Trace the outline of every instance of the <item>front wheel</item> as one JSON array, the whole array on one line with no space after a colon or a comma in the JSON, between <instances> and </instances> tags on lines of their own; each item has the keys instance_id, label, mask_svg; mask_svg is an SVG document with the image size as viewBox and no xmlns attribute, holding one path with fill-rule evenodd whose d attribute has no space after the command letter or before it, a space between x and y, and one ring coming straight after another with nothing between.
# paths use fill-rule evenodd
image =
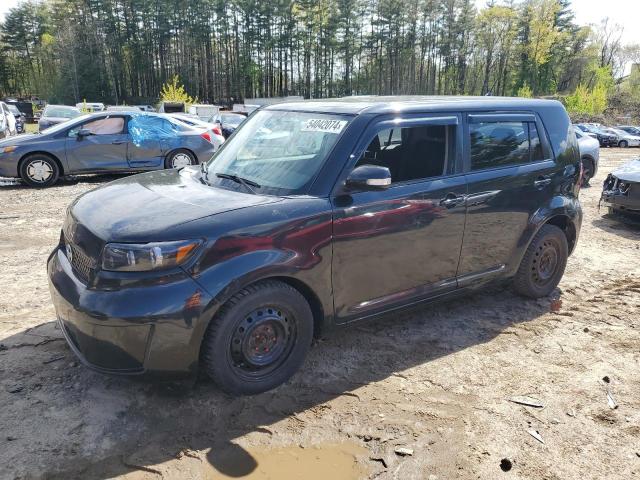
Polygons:
<instances>
[{"instance_id":1,"label":"front wheel","mask_svg":"<svg viewBox=\"0 0 640 480\"><path fill-rule=\"evenodd\" d=\"M170 153L167 157L165 161L165 168L169 169L174 168L180 168L188 166L197 164L197 161L194 155L189 151L185 149L179 149Z\"/></svg>"},{"instance_id":2,"label":"front wheel","mask_svg":"<svg viewBox=\"0 0 640 480\"><path fill-rule=\"evenodd\" d=\"M33 187L49 187L57 182L60 172L57 163L49 156L42 154L35 154L28 157L21 163L19 172L21 177L24 182Z\"/></svg>"},{"instance_id":3,"label":"front wheel","mask_svg":"<svg viewBox=\"0 0 640 480\"><path fill-rule=\"evenodd\" d=\"M514 279L514 289L521 295L532 298L540 298L548 295L556 288L562 277L566 266L568 255L568 246L566 237L563 231L556 226L547 224L542 227L535 236L524 255L519 268Z\"/></svg>"},{"instance_id":4,"label":"front wheel","mask_svg":"<svg viewBox=\"0 0 640 480\"><path fill-rule=\"evenodd\" d=\"M628 142L625 140L621 140L619 143L619 147L622 148L627 148L628 146Z\"/></svg>"},{"instance_id":5,"label":"front wheel","mask_svg":"<svg viewBox=\"0 0 640 480\"><path fill-rule=\"evenodd\" d=\"M208 327L201 349L202 364L207 373L220 388L232 394L250 395L273 389L286 381L299 369L310 347L313 335L313 316L308 302L298 291L289 285L278 281L263 281L245 288L231 298L220 310Z\"/></svg>"}]
</instances>

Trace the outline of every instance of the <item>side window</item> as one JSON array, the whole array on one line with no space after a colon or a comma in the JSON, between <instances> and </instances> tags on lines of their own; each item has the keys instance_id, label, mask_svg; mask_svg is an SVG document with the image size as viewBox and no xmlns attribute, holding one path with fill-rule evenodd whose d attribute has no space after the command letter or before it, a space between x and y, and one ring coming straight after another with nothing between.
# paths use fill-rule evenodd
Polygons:
<instances>
[{"instance_id":1,"label":"side window","mask_svg":"<svg viewBox=\"0 0 640 480\"><path fill-rule=\"evenodd\" d=\"M450 172L454 165L455 135L455 125L423 125L423 126L387 129L380 132L375 136L355 166L368 164L387 167L391 172L392 184L438 177Z\"/></svg>"},{"instance_id":2,"label":"side window","mask_svg":"<svg viewBox=\"0 0 640 480\"><path fill-rule=\"evenodd\" d=\"M73 136L77 135L78 130L83 129L89 130L94 135L114 135L123 133L125 123L123 117L106 117L91 121L75 127L69 131L69 136Z\"/></svg>"},{"instance_id":3,"label":"side window","mask_svg":"<svg viewBox=\"0 0 640 480\"><path fill-rule=\"evenodd\" d=\"M545 156L537 127L535 122L508 121L488 122L470 123L471 169L476 170L514 165L544 160Z\"/></svg>"}]
</instances>

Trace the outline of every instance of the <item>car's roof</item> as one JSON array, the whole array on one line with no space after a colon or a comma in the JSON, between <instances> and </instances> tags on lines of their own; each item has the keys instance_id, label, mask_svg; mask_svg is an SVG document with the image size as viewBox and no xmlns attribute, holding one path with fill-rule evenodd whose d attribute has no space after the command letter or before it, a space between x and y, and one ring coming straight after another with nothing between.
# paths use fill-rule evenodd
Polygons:
<instances>
[{"instance_id":1,"label":"car's roof","mask_svg":"<svg viewBox=\"0 0 640 480\"><path fill-rule=\"evenodd\" d=\"M52 104L48 104L45 108L53 107L56 108L61 108L75 110L79 110L74 106L64 105Z\"/></svg>"},{"instance_id":2,"label":"car's roof","mask_svg":"<svg viewBox=\"0 0 640 480\"><path fill-rule=\"evenodd\" d=\"M303 111L326 113L358 114L367 113L379 114L401 112L405 113L444 110L480 110L485 109L524 110L561 105L559 101L551 100L505 97L477 96L354 96L335 99L293 101L278 103L264 107L267 110L280 110Z\"/></svg>"}]
</instances>

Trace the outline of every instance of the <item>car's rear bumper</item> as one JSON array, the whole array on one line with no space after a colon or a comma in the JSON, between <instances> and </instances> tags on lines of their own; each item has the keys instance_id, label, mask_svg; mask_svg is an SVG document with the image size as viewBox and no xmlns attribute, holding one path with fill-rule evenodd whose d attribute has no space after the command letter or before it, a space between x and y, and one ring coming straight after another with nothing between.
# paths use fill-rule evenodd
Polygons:
<instances>
[{"instance_id":1,"label":"car's rear bumper","mask_svg":"<svg viewBox=\"0 0 640 480\"><path fill-rule=\"evenodd\" d=\"M97 290L88 287L79 279L61 248L56 248L50 257L47 266L51 296L62 332L72 350L86 366L103 373L126 375L145 375L170 379L183 378L194 375L197 369L200 341L206 324L203 306L209 303L210 298L194 280L187 276L168 284L159 282L145 286L114 290Z\"/></svg>"}]
</instances>

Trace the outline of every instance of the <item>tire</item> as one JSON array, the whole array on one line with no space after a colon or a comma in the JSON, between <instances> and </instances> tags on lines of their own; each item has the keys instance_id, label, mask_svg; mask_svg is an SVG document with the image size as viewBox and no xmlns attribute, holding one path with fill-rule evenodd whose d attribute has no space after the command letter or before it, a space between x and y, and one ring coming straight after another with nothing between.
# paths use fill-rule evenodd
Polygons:
<instances>
[{"instance_id":1,"label":"tire","mask_svg":"<svg viewBox=\"0 0 640 480\"><path fill-rule=\"evenodd\" d=\"M592 160L586 158L582 160L583 171L582 182L582 187L587 187L590 181L593 176L594 168L594 164Z\"/></svg>"},{"instance_id":2,"label":"tire","mask_svg":"<svg viewBox=\"0 0 640 480\"><path fill-rule=\"evenodd\" d=\"M244 288L223 305L209 325L204 337L201 349L201 364L206 372L221 389L231 394L246 395L257 394L275 388L289 379L301 366L310 347L313 336L313 317L310 306L301 293L289 285L278 281L264 281Z\"/></svg>"},{"instance_id":3,"label":"tire","mask_svg":"<svg viewBox=\"0 0 640 480\"><path fill-rule=\"evenodd\" d=\"M196 165L198 162L194 155L189 151L185 149L179 149L173 151L168 154L165 160L165 168L168 169L177 168L181 168L188 165Z\"/></svg>"},{"instance_id":4,"label":"tire","mask_svg":"<svg viewBox=\"0 0 640 480\"><path fill-rule=\"evenodd\" d=\"M556 226L547 224L540 228L538 232L527 249L514 279L514 289L518 294L531 298L538 298L547 296L556 288L562 277L566 266L568 255L568 246L566 237L563 231Z\"/></svg>"},{"instance_id":5,"label":"tire","mask_svg":"<svg viewBox=\"0 0 640 480\"><path fill-rule=\"evenodd\" d=\"M628 142L625 140L621 140L618 145L621 148L627 148L628 146Z\"/></svg>"},{"instance_id":6,"label":"tire","mask_svg":"<svg viewBox=\"0 0 640 480\"><path fill-rule=\"evenodd\" d=\"M20 165L19 173L22 180L30 186L42 188L54 185L57 181L60 174L60 170L56 161L51 157L45 154L35 154L29 156L22 161Z\"/></svg>"}]
</instances>

